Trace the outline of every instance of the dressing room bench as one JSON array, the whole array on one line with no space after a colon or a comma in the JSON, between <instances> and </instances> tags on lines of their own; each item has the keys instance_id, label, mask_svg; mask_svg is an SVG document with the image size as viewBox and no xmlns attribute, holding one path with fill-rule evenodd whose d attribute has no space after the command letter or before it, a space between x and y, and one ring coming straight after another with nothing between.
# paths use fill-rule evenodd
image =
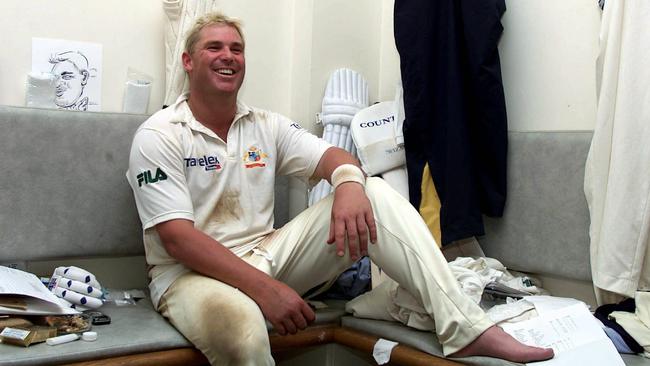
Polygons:
<instances>
[{"instance_id":1,"label":"dressing room bench","mask_svg":"<svg viewBox=\"0 0 650 366\"><path fill-rule=\"evenodd\" d=\"M42 264L70 265L73 260L90 260L82 266L96 274L104 286L115 289L123 285L116 278L132 272L137 278L136 283L146 286L146 271L140 224L130 188L125 177L131 140L136 129L148 116L117 113L75 112L17 107L0 107L0 216L0 263L26 263L27 269L39 275L48 275ZM486 235L479 239L487 255L498 259L512 269L589 282L588 214L582 188L584 164L591 136L591 132L510 132L508 199L504 219L486 219ZM112 318L112 324L92 328L99 334L96 342L79 341L53 347L43 343L24 348L0 343L0 365L204 365L207 360L153 308L147 297L132 305L105 304L100 310ZM335 347L351 354L348 358L371 364L373 347L379 337L400 342L391 355L391 364L410 365L452 365L458 362L477 365L508 365L513 363L482 357L474 357L457 360L443 359L440 347L433 334L413 330L396 323L356 318L345 314L342 303L333 302L329 308L317 311L317 322L299 334L282 337L270 333L272 349L278 363L299 364L301 354L326 347ZM289 220L289 191L295 187L282 177L276 183L276 227ZM640 357L626 357L627 365L650 364ZM103 262L116 264L110 270L96 265Z\"/></svg>"},{"instance_id":2,"label":"dressing room bench","mask_svg":"<svg viewBox=\"0 0 650 366\"><path fill-rule=\"evenodd\" d=\"M125 178L131 141L136 129L149 116L118 113L81 112L2 106L0 110L0 168L3 172L0 179L0 263L21 263L37 275L47 277L57 265L79 265L94 273L105 287L114 288L118 278L136 275L136 282L146 288L146 269L140 224L131 190ZM111 324L92 328L99 334L96 342L79 341L53 347L43 343L24 348L0 343L0 365L40 365L78 363L88 365L206 365L206 360L180 333L155 311L149 299L145 298L132 305L118 306L114 303L107 303L99 309L112 318ZM271 341L276 358L291 358L297 349L336 343L371 351L375 338L351 330L343 331L340 325L344 304L340 303L318 311L316 323L298 335L283 337L271 334ZM276 184L275 226L279 226L289 220L289 180L279 177ZM395 353L399 359L401 353L431 357L407 347L402 347ZM97 264L109 263L109 269Z\"/></svg>"}]
</instances>

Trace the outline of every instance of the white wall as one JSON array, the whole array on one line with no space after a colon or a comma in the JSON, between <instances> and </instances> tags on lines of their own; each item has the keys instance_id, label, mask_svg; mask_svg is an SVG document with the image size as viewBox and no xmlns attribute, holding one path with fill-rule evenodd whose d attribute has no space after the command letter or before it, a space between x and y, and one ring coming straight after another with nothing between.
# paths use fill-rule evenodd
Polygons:
<instances>
[{"instance_id":1,"label":"white wall","mask_svg":"<svg viewBox=\"0 0 650 366\"><path fill-rule=\"evenodd\" d=\"M289 115L314 132L320 132L320 127L314 125L315 115L320 109L320 101L329 74L337 67L349 67L361 72L370 84L370 102L392 99L399 74L399 59L394 45L392 16L393 0L320 0L252 0L224 1L216 1L226 13L243 19L247 40L248 75L241 96L250 103ZM527 0L509 1L503 18L504 30L500 51L510 130L581 130L593 128L595 119L595 69L600 11L593 0L549 0L542 2ZM23 105L26 75L31 68L31 37L56 38L101 43L103 47L102 107L104 111L121 111L123 87L128 66L143 70L154 76L156 83L152 93L149 112L157 110L162 103L164 78L163 13L160 0L116 1L63 0L2 0L0 4L3 20L0 24L5 52L0 53L0 104Z\"/></svg>"},{"instance_id":2,"label":"white wall","mask_svg":"<svg viewBox=\"0 0 650 366\"><path fill-rule=\"evenodd\" d=\"M245 81L240 97L248 103L263 108L271 109L284 114L290 114L291 70L289 59L293 51L293 45L290 41L293 36L293 9L295 0L276 0L272 1L250 0L240 0L236 1L217 1L220 10L227 14L242 19L246 43L246 57L247 65Z\"/></svg>"},{"instance_id":3,"label":"white wall","mask_svg":"<svg viewBox=\"0 0 650 366\"><path fill-rule=\"evenodd\" d=\"M508 117L509 129L516 131L592 130L595 124L596 99L595 80L595 63L598 52L598 36L601 12L594 0L547 0L543 1L523 0L506 0L507 9L502 19L504 30L499 46ZM383 101L394 97L394 86L399 78L399 57L394 45L392 16L394 0L383 0L383 23L381 31L381 70L379 95Z\"/></svg>"},{"instance_id":4,"label":"white wall","mask_svg":"<svg viewBox=\"0 0 650 366\"><path fill-rule=\"evenodd\" d=\"M150 111L157 109L161 104L163 93L162 83L164 79L164 56L162 27L163 11L158 0L117 0L105 1L63 0L52 1L46 0L1 0L0 4L2 44L3 50L0 55L0 104L9 105L24 105L26 76L31 70L31 57L32 37L52 38L99 43L103 45L103 66L101 102L103 111L120 111L128 67L132 67L148 73L154 77L156 84L151 96Z\"/></svg>"},{"instance_id":5,"label":"white wall","mask_svg":"<svg viewBox=\"0 0 650 366\"><path fill-rule=\"evenodd\" d=\"M596 112L595 63L598 52L598 38L601 11L594 0L547 0L543 1L521 0L507 1L507 10L502 19L504 31L499 47L510 130L524 131L545 130L592 130L595 125Z\"/></svg>"}]
</instances>

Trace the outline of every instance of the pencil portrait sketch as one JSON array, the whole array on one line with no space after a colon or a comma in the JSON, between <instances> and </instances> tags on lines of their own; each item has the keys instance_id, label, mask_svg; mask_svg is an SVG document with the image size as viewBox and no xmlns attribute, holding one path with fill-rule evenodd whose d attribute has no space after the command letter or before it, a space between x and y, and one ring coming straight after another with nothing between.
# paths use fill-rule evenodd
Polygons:
<instances>
[{"instance_id":1,"label":"pencil portrait sketch","mask_svg":"<svg viewBox=\"0 0 650 366\"><path fill-rule=\"evenodd\" d=\"M49 63L53 64L51 72L55 77L55 93L54 102L60 109L66 109L86 111L88 107L89 100L88 96L84 96L84 89L88 82L90 77L89 65L87 57L82 53L78 51L63 51L50 56Z\"/></svg>"},{"instance_id":2,"label":"pencil portrait sketch","mask_svg":"<svg viewBox=\"0 0 650 366\"><path fill-rule=\"evenodd\" d=\"M34 38L32 49L32 72L50 73L53 79L54 89L51 104L47 107L60 109L80 111L101 111L100 105L102 48L101 44L54 39Z\"/></svg>"}]
</instances>

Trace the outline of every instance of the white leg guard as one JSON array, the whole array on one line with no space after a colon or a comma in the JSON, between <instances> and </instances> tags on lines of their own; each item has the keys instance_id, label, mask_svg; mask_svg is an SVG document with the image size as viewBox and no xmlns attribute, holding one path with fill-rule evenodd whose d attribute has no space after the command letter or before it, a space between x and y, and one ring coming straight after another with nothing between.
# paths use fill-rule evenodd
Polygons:
<instances>
[{"instance_id":1,"label":"white leg guard","mask_svg":"<svg viewBox=\"0 0 650 366\"><path fill-rule=\"evenodd\" d=\"M366 173L371 176L381 174L398 168L402 169L406 162L403 145L398 145L395 138L396 113L395 102L388 101L379 103L364 109L357 113L353 119L351 125L352 135L358 151L359 158ZM407 187L407 182L398 182L397 187ZM389 172L393 179L400 176ZM404 196L408 198L408 190ZM405 172L401 177L406 178Z\"/></svg>"},{"instance_id":2,"label":"white leg guard","mask_svg":"<svg viewBox=\"0 0 650 366\"><path fill-rule=\"evenodd\" d=\"M322 108L321 119L324 126L323 139L335 146L346 150L350 152L354 155L351 133L349 127L353 117L358 111L368 106L368 88L366 80L358 73L349 69L338 69L331 75L326 88L322 104ZM326 196L331 192L331 186L325 181L321 181L311 190L309 198L309 206L314 204Z\"/></svg>"}]
</instances>

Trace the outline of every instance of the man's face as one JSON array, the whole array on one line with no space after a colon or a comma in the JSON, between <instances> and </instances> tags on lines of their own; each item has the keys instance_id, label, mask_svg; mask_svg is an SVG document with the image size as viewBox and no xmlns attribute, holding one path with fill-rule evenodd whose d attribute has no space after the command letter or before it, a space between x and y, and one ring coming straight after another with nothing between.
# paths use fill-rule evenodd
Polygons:
<instances>
[{"instance_id":1,"label":"man's face","mask_svg":"<svg viewBox=\"0 0 650 366\"><path fill-rule=\"evenodd\" d=\"M71 62L66 60L56 63L53 68L52 71L56 78L55 83L55 105L62 107L66 107L74 104L82 94L88 78L88 72L85 70L81 71Z\"/></svg>"},{"instance_id":2,"label":"man's face","mask_svg":"<svg viewBox=\"0 0 650 366\"><path fill-rule=\"evenodd\" d=\"M199 34L200 36L191 54L183 53L183 64L190 77L191 90L204 92L208 94L223 94L236 95L243 82L245 71L244 45L241 37L235 28L224 25L214 25L203 28Z\"/></svg>"}]
</instances>

